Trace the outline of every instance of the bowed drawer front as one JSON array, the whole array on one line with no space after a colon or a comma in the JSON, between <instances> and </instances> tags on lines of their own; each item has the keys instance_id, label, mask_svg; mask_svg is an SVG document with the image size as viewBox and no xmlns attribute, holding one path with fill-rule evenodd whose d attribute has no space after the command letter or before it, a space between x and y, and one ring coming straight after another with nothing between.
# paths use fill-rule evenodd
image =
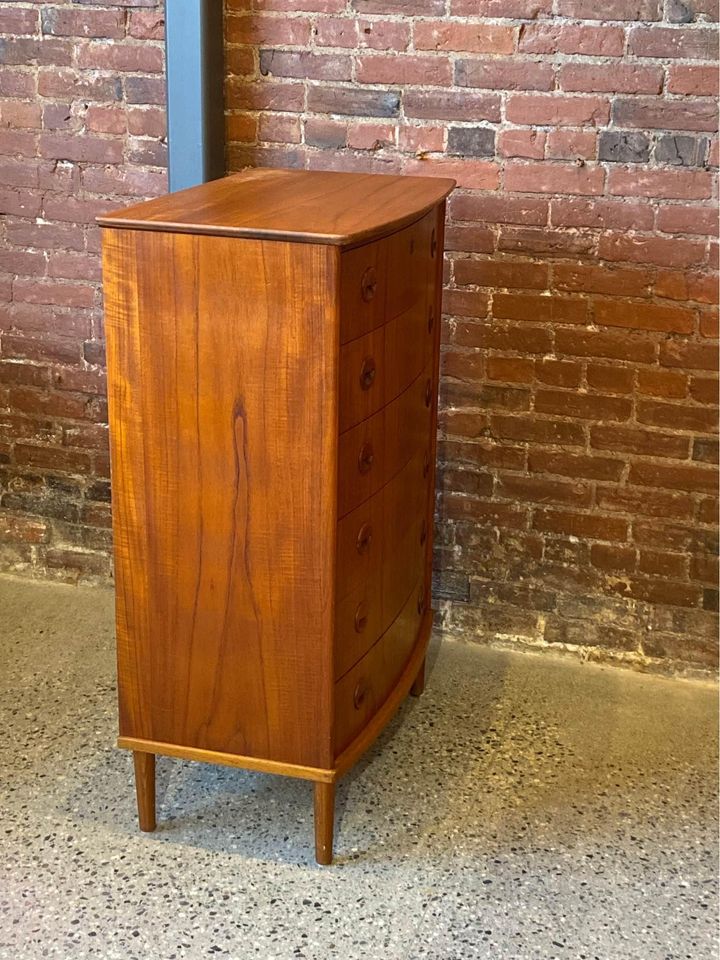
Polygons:
<instances>
[{"instance_id":1,"label":"bowed drawer front","mask_svg":"<svg viewBox=\"0 0 720 960\"><path fill-rule=\"evenodd\" d=\"M120 745L133 750L141 828L154 828L154 757L163 754L315 780L316 857L331 862L335 782L373 742L409 691L420 693L431 623L430 586L444 205L453 182L438 179L270 170L252 170L101 217L108 353L117 608Z\"/></svg>"}]
</instances>

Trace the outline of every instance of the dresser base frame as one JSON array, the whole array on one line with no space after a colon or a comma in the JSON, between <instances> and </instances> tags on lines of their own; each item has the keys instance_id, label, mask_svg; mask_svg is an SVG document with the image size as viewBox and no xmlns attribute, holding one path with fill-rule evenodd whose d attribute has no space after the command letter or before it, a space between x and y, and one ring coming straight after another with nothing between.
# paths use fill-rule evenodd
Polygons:
<instances>
[{"instance_id":1,"label":"dresser base frame","mask_svg":"<svg viewBox=\"0 0 720 960\"><path fill-rule=\"evenodd\" d=\"M424 616L413 651L397 683L383 704L365 727L337 758L333 769L317 768L130 737L118 737L117 746L132 751L133 755L139 824L141 831L151 832L156 828L155 805L155 756L161 755L310 780L315 783L314 800L315 839L316 861L325 866L332 862L335 791L336 781L353 766L379 736L408 694L419 696L424 691L426 654L432 626L433 611L429 610Z\"/></svg>"}]
</instances>

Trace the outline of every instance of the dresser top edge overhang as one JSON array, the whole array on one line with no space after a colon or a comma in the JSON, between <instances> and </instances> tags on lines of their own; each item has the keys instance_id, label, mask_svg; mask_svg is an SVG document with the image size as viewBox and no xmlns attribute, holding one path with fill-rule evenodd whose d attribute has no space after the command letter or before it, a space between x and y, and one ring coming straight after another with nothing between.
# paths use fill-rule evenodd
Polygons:
<instances>
[{"instance_id":1,"label":"dresser top edge overhang","mask_svg":"<svg viewBox=\"0 0 720 960\"><path fill-rule=\"evenodd\" d=\"M381 174L253 168L213 181L142 202L98 217L97 221L101 227L226 236L253 239L322 244L348 248L384 237L414 222L446 199L455 186L454 179Z\"/></svg>"}]
</instances>

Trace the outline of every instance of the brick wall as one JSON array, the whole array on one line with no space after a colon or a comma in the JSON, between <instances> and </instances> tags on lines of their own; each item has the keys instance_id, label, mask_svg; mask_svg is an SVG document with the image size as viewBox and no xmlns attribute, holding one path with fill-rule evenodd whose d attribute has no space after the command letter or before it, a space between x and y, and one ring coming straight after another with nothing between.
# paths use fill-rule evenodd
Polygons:
<instances>
[{"instance_id":1,"label":"brick wall","mask_svg":"<svg viewBox=\"0 0 720 960\"><path fill-rule=\"evenodd\" d=\"M715 3L703 0L309 0L226 0L228 166L273 165L450 175L460 182L449 208L444 337L436 595L447 631L461 635L582 650L585 654L679 668L717 661L716 284L715 137ZM163 189L161 51L156 39L159 4L17 4L0 15L4 62L0 91L12 97L0 144L1 164L13 175L2 237L0 289L8 317L0 327L0 555L5 566L70 578L107 571L108 493L95 228L84 226L97 209Z\"/></svg>"},{"instance_id":2,"label":"brick wall","mask_svg":"<svg viewBox=\"0 0 720 960\"><path fill-rule=\"evenodd\" d=\"M581 647L588 656L711 664L717 659L716 396L716 212L714 186L717 74L714 0L341 0L258 0L227 0L229 168L253 164L449 175L460 184L448 207L436 596L443 599L444 624L452 633L524 644Z\"/></svg>"},{"instance_id":3,"label":"brick wall","mask_svg":"<svg viewBox=\"0 0 720 960\"><path fill-rule=\"evenodd\" d=\"M70 579L110 575L110 497L98 230L92 221L99 212L166 190L164 127L164 50L162 42L162 3L155 0L0 4L0 503L0 564L2 568Z\"/></svg>"}]
</instances>

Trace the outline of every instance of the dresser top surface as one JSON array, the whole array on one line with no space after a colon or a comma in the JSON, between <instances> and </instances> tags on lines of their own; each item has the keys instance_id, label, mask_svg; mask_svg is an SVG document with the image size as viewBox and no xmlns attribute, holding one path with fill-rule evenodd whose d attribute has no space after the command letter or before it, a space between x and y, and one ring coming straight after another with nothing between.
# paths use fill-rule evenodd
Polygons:
<instances>
[{"instance_id":1,"label":"dresser top surface","mask_svg":"<svg viewBox=\"0 0 720 960\"><path fill-rule=\"evenodd\" d=\"M99 225L107 227L218 235L350 246L387 235L417 219L444 199L455 186L455 181L446 178L256 168L124 208L98 218Z\"/></svg>"}]
</instances>

